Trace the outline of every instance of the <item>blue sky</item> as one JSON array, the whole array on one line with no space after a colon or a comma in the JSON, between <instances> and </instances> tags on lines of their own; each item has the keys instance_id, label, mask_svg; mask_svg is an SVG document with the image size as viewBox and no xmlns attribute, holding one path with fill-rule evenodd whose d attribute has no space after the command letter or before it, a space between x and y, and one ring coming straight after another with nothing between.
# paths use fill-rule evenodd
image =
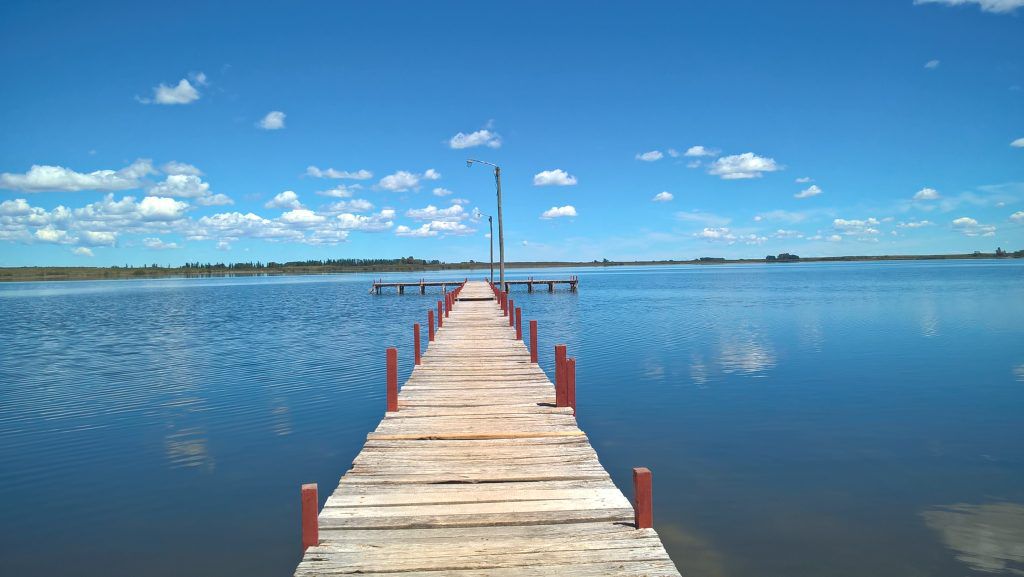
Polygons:
<instances>
[{"instance_id":1,"label":"blue sky","mask_svg":"<svg viewBox=\"0 0 1024 577\"><path fill-rule=\"evenodd\" d=\"M945 253L1024 248L1024 0L888 0L855 2L523 3L177 3L172 10L145 3L5 2L0 7L0 265L94 265L409 256L455 261L487 258L486 215L495 213L493 178L486 167L464 165L470 156L502 165L506 246L509 260L684 259L702 256L757 257L785 251L805 255Z\"/></svg>"}]
</instances>

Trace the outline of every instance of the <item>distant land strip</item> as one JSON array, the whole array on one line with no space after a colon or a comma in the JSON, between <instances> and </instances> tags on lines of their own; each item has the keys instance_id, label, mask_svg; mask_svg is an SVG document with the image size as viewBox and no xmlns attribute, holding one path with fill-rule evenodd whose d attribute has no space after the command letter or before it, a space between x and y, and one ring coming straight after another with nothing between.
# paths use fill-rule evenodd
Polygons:
<instances>
[{"instance_id":1,"label":"distant land strip","mask_svg":"<svg viewBox=\"0 0 1024 577\"><path fill-rule=\"evenodd\" d=\"M449 271L487 271L490 263L473 261L454 263L407 258L395 259L306 261L283 263L246 262L227 264L212 264L190 263L177 267L156 265L97 267L0 267L0 282L167 278L184 278L361 273ZM803 257L787 254L758 259L732 259L705 257L689 260L611 261L607 259L575 262L567 261L506 262L506 268L520 269L525 268L644 266L673 265L702 265L772 263L781 266L802 262L907 261L919 260L1024 258L1024 249L1014 252L919 255L902 255Z\"/></svg>"}]
</instances>

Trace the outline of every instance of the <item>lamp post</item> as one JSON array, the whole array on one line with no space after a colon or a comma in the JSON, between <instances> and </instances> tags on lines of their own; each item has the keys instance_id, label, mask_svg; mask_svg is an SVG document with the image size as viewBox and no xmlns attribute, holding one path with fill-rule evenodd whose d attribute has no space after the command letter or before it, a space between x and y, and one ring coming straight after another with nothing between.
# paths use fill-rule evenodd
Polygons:
<instances>
[{"instance_id":1,"label":"lamp post","mask_svg":"<svg viewBox=\"0 0 1024 577\"><path fill-rule=\"evenodd\" d=\"M490 281L493 285L494 269L494 255L493 222L493 217L489 215L488 217L489 225L490 256Z\"/></svg>"},{"instance_id":2,"label":"lamp post","mask_svg":"<svg viewBox=\"0 0 1024 577\"><path fill-rule=\"evenodd\" d=\"M473 159L467 159L467 167L471 167L475 163L485 164L494 168L494 172L496 183L497 205L499 237L499 273L500 285L501 291L505 289L504 275L505 269L503 234L502 201L501 192L501 179L500 181L501 170L499 166L489 162ZM493 270L492 272L492 280L493 278Z\"/></svg>"}]
</instances>

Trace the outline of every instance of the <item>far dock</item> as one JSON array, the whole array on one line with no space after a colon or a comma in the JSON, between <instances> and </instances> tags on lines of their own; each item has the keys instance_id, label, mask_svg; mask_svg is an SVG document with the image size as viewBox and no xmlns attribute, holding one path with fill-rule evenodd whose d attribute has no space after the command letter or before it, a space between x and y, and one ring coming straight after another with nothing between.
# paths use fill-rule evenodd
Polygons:
<instances>
[{"instance_id":1,"label":"far dock","mask_svg":"<svg viewBox=\"0 0 1024 577\"><path fill-rule=\"evenodd\" d=\"M370 290L371 293L382 294L382 290L386 288L395 288L399 294L404 294L407 288L419 289L421 295L426 294L427 287L440 287L442 293L447 293L449 287L455 287L463 285L466 281L426 281L422 279L418 281L396 282L386 282L382 280L374 281ZM567 285L571 293L578 291L579 276L573 275L566 279L536 279L530 276L526 279L506 280L503 287L506 293L511 292L513 286L526 286L528 292L533 293L535 285L547 286L548 292L554 292L556 285Z\"/></svg>"}]
</instances>

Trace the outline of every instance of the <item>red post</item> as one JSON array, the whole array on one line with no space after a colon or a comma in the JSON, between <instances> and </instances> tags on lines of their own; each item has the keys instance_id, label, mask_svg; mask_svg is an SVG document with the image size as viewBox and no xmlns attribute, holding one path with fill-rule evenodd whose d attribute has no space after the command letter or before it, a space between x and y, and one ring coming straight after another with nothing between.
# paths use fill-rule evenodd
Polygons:
<instances>
[{"instance_id":1,"label":"red post","mask_svg":"<svg viewBox=\"0 0 1024 577\"><path fill-rule=\"evenodd\" d=\"M538 333L538 320L531 320L529 324L530 328L530 347L531 363L538 363L538 351L537 347Z\"/></svg>"},{"instance_id":2,"label":"red post","mask_svg":"<svg viewBox=\"0 0 1024 577\"><path fill-rule=\"evenodd\" d=\"M561 407L566 406L565 391L565 377L564 373L566 354L566 345L558 343L555 347L555 372L556 406Z\"/></svg>"},{"instance_id":3,"label":"red post","mask_svg":"<svg viewBox=\"0 0 1024 577\"><path fill-rule=\"evenodd\" d=\"M515 309L514 304L514 300L510 299L508 305L509 315L509 326L512 327L514 326L515 317L514 312Z\"/></svg>"},{"instance_id":4,"label":"red post","mask_svg":"<svg viewBox=\"0 0 1024 577\"><path fill-rule=\"evenodd\" d=\"M413 327L414 349L414 365L421 365L421 344L420 327L419 323L414 323Z\"/></svg>"},{"instance_id":5,"label":"red post","mask_svg":"<svg viewBox=\"0 0 1024 577\"><path fill-rule=\"evenodd\" d=\"M508 307L509 303L508 293L502 293L502 298L503 316L507 316L509 313Z\"/></svg>"},{"instance_id":6,"label":"red post","mask_svg":"<svg viewBox=\"0 0 1024 577\"><path fill-rule=\"evenodd\" d=\"M576 370L575 372L576 364L575 357L571 358L567 358L565 362L566 402L567 401L567 406L572 407L574 417L576 414Z\"/></svg>"},{"instance_id":7,"label":"red post","mask_svg":"<svg viewBox=\"0 0 1024 577\"><path fill-rule=\"evenodd\" d=\"M386 364L387 412L394 412L398 411L398 407L397 396L398 392L397 375L397 348L389 347L386 352Z\"/></svg>"},{"instance_id":8,"label":"red post","mask_svg":"<svg viewBox=\"0 0 1024 577\"><path fill-rule=\"evenodd\" d=\"M443 309L442 302L440 299L437 303L438 328L443 328Z\"/></svg>"},{"instance_id":9,"label":"red post","mask_svg":"<svg viewBox=\"0 0 1024 577\"><path fill-rule=\"evenodd\" d=\"M434 317L433 310L428 310L427 314L428 326L428 341L433 343L434 339L435 330L433 317Z\"/></svg>"},{"instance_id":10,"label":"red post","mask_svg":"<svg viewBox=\"0 0 1024 577\"><path fill-rule=\"evenodd\" d=\"M652 497L652 475L650 470L645 467L637 467L633 469L635 527L638 529L653 528Z\"/></svg>"},{"instance_id":11,"label":"red post","mask_svg":"<svg viewBox=\"0 0 1024 577\"><path fill-rule=\"evenodd\" d=\"M516 315L516 336L517 340L522 340L522 334L523 336L522 327L522 314L521 307L517 307L515 310Z\"/></svg>"},{"instance_id":12,"label":"red post","mask_svg":"<svg viewBox=\"0 0 1024 577\"><path fill-rule=\"evenodd\" d=\"M319 542L318 531L318 488L316 483L301 485L301 492L302 542L303 550L311 546L317 546Z\"/></svg>"},{"instance_id":13,"label":"red post","mask_svg":"<svg viewBox=\"0 0 1024 577\"><path fill-rule=\"evenodd\" d=\"M450 293L448 293L445 297L445 306L444 315L447 319L450 315L451 302Z\"/></svg>"}]
</instances>

